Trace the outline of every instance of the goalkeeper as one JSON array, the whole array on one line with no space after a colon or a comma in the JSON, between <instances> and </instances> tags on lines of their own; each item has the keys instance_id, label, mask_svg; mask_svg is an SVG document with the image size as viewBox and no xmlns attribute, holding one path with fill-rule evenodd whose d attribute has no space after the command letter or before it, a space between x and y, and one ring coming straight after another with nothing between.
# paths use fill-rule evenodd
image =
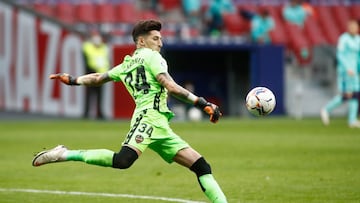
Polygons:
<instances>
[{"instance_id":1,"label":"goalkeeper","mask_svg":"<svg viewBox=\"0 0 360 203\"><path fill-rule=\"evenodd\" d=\"M184 102L190 103L206 112L210 117L211 122L216 123L221 115L218 106L206 101L204 98L196 96L176 83L169 74L166 60L161 56L160 51L163 44L160 31L162 26L159 21L149 20L145 21L140 21L133 27L132 36L136 46L135 52L131 55L125 56L123 62L106 73L94 73L76 77L70 75L66 73L53 74L49 76L52 79L59 80L68 85L98 86L110 81L119 81L123 82L128 91L132 96L136 105L131 122L131 127L123 142L122 146L119 152L115 152L105 149L75 150L69 150L65 146L60 145L50 150L41 152L36 155L32 161L33 166L39 166L49 163L65 161L80 161L90 164L121 169L128 169L148 147L158 153L166 162L170 163L175 162L183 166L188 168L195 173L202 190L211 202L222 203L227 201L225 196L212 174L211 167L204 158L185 141L172 131L169 125L169 120L175 115L167 108L167 95L169 94Z\"/></svg>"}]
</instances>

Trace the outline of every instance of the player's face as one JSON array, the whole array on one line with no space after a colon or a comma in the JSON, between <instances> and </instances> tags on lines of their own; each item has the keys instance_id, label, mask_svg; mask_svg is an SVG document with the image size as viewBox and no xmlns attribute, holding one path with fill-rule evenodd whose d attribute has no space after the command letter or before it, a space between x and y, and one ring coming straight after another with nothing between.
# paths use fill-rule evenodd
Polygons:
<instances>
[{"instance_id":1,"label":"player's face","mask_svg":"<svg viewBox=\"0 0 360 203\"><path fill-rule=\"evenodd\" d=\"M151 30L148 35L144 36L143 42L144 46L144 47L152 49L152 50L160 52L162 46L163 46L162 42L162 38L160 32L156 30Z\"/></svg>"},{"instance_id":2,"label":"player's face","mask_svg":"<svg viewBox=\"0 0 360 203\"><path fill-rule=\"evenodd\" d=\"M359 28L358 23L356 21L353 21L349 22L348 26L348 30L350 34L354 35L358 34Z\"/></svg>"}]
</instances>

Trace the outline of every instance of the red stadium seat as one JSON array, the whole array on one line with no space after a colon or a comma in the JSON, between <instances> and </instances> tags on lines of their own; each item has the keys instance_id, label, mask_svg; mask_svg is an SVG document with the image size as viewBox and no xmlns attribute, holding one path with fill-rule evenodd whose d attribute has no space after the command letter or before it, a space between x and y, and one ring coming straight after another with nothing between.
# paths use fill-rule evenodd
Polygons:
<instances>
[{"instance_id":1,"label":"red stadium seat","mask_svg":"<svg viewBox=\"0 0 360 203\"><path fill-rule=\"evenodd\" d=\"M95 5L90 3L81 3L76 6L76 15L77 21L81 22L82 23L96 23L96 16Z\"/></svg>"},{"instance_id":2,"label":"red stadium seat","mask_svg":"<svg viewBox=\"0 0 360 203\"><path fill-rule=\"evenodd\" d=\"M282 12L283 6L281 5L270 5L266 7L269 11L270 15L275 18L279 18L279 19L283 20Z\"/></svg>"},{"instance_id":3,"label":"red stadium seat","mask_svg":"<svg viewBox=\"0 0 360 203\"><path fill-rule=\"evenodd\" d=\"M304 34L303 32L303 28L295 24L285 22L287 23L284 24L287 33L290 40L290 45L294 47L294 48L298 46L309 46L307 39Z\"/></svg>"},{"instance_id":4,"label":"red stadium seat","mask_svg":"<svg viewBox=\"0 0 360 203\"><path fill-rule=\"evenodd\" d=\"M159 3L162 7L162 9L166 11L167 10L177 9L182 8L182 4L181 0L158 0L158 5Z\"/></svg>"},{"instance_id":5,"label":"red stadium seat","mask_svg":"<svg viewBox=\"0 0 360 203\"><path fill-rule=\"evenodd\" d=\"M286 23L284 24L288 36L289 38L289 47L294 53L297 58L299 63L304 64L310 62L311 46L308 41L304 34L303 30L304 29L299 26L291 23ZM302 54L303 54L303 51L307 51L309 55L307 55L309 56L304 58Z\"/></svg>"},{"instance_id":6,"label":"red stadium seat","mask_svg":"<svg viewBox=\"0 0 360 203\"><path fill-rule=\"evenodd\" d=\"M352 18L359 21L360 19L360 4L352 4L349 9L350 11L351 18Z\"/></svg>"},{"instance_id":7,"label":"red stadium seat","mask_svg":"<svg viewBox=\"0 0 360 203\"><path fill-rule=\"evenodd\" d=\"M72 24L75 22L74 7L74 5L66 2L59 2L55 7L55 14L57 18L61 21L65 23Z\"/></svg>"},{"instance_id":8,"label":"red stadium seat","mask_svg":"<svg viewBox=\"0 0 360 203\"><path fill-rule=\"evenodd\" d=\"M121 3L116 6L117 20L118 22L123 23L134 23L137 21L138 17L138 12L134 4L130 3Z\"/></svg>"},{"instance_id":9,"label":"red stadium seat","mask_svg":"<svg viewBox=\"0 0 360 203\"><path fill-rule=\"evenodd\" d=\"M115 23L117 20L116 16L115 11L114 5L109 3L101 3L96 6L96 8L98 16L98 21L101 23Z\"/></svg>"},{"instance_id":10,"label":"red stadium seat","mask_svg":"<svg viewBox=\"0 0 360 203\"><path fill-rule=\"evenodd\" d=\"M247 26L245 20L237 13L223 13L222 17L223 17L225 31L227 31L229 35L239 35L244 33L247 32L246 27Z\"/></svg>"},{"instance_id":11,"label":"red stadium seat","mask_svg":"<svg viewBox=\"0 0 360 203\"><path fill-rule=\"evenodd\" d=\"M53 16L54 15L54 11L52 6L48 4L44 3L35 3L34 5L33 3L33 8L38 12L45 15L49 16Z\"/></svg>"},{"instance_id":12,"label":"red stadium seat","mask_svg":"<svg viewBox=\"0 0 360 203\"><path fill-rule=\"evenodd\" d=\"M314 6L316 11L318 15L318 20L320 27L322 30L326 38L329 43L335 45L337 42L338 38L340 34L339 28L335 22L334 16L329 6L325 6L319 5L318 6Z\"/></svg>"},{"instance_id":13,"label":"red stadium seat","mask_svg":"<svg viewBox=\"0 0 360 203\"><path fill-rule=\"evenodd\" d=\"M343 32L347 30L347 24L348 22L351 18L350 14L349 9L347 6L337 5L333 5L335 6L331 6L331 10L335 20L336 24L338 25L339 31Z\"/></svg>"},{"instance_id":14,"label":"red stadium seat","mask_svg":"<svg viewBox=\"0 0 360 203\"><path fill-rule=\"evenodd\" d=\"M287 46L288 42L288 38L286 34L286 31L284 25L284 21L282 17L281 11L281 7L279 6L269 6L268 8L269 12L273 19L275 24L275 28L270 32L270 36L273 44L282 44Z\"/></svg>"},{"instance_id":15,"label":"red stadium seat","mask_svg":"<svg viewBox=\"0 0 360 203\"><path fill-rule=\"evenodd\" d=\"M274 29L270 31L270 35L271 41L273 44L278 44L285 45L285 47L288 43L288 40L285 32L285 28L283 27L283 23L280 21L276 21L275 19L275 25Z\"/></svg>"},{"instance_id":16,"label":"red stadium seat","mask_svg":"<svg viewBox=\"0 0 360 203\"><path fill-rule=\"evenodd\" d=\"M325 39L321 29L319 27L318 23L312 16L308 16L304 24L304 33L307 37L311 46L313 46L325 44L327 43L326 39Z\"/></svg>"},{"instance_id":17,"label":"red stadium seat","mask_svg":"<svg viewBox=\"0 0 360 203\"><path fill-rule=\"evenodd\" d=\"M159 17L154 11L148 10L144 10L140 12L138 18L141 19L157 19L158 21Z\"/></svg>"}]
</instances>

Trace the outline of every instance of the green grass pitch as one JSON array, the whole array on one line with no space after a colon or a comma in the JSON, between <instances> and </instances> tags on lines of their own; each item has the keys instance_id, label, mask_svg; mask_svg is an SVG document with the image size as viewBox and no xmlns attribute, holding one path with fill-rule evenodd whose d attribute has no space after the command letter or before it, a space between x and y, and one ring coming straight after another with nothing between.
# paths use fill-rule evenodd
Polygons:
<instances>
[{"instance_id":1,"label":"green grass pitch","mask_svg":"<svg viewBox=\"0 0 360 203\"><path fill-rule=\"evenodd\" d=\"M173 129L203 155L211 165L215 177L226 194L230 203L242 202L247 203L309 203L314 202L339 203L360 202L360 129L348 129L345 118L333 119L330 127L323 127L319 119L306 119L299 121L283 117L269 117L260 119L242 118L223 119L216 126L207 121L195 123L185 122L172 122ZM125 194L173 198L205 202L207 201L198 184L194 174L177 164L167 164L151 150L147 150L129 170L119 170L89 165L78 162L71 162L51 164L35 168L31 166L33 155L44 148L51 148L59 144L63 144L72 149L80 149L105 148L118 151L129 126L129 121L104 121L64 120L0 121L0 202L8 203L17 202L55 203L74 202L128 202L169 202L171 201L117 197L38 193L19 191L9 191L9 189L32 189L40 191L73 191L93 193Z\"/></svg>"}]
</instances>

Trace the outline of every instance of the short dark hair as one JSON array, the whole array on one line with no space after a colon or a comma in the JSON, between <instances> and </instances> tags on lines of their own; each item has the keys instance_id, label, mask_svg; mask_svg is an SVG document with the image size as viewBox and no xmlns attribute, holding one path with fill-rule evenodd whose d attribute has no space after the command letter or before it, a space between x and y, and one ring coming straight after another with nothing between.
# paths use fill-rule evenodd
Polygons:
<instances>
[{"instance_id":1,"label":"short dark hair","mask_svg":"<svg viewBox=\"0 0 360 203\"><path fill-rule=\"evenodd\" d=\"M160 21L152 20L143 20L138 22L137 22L134 27L132 31L132 35L134 42L136 42L139 36L145 35L149 33L150 31L155 30L160 31L162 26L161 22Z\"/></svg>"}]
</instances>

